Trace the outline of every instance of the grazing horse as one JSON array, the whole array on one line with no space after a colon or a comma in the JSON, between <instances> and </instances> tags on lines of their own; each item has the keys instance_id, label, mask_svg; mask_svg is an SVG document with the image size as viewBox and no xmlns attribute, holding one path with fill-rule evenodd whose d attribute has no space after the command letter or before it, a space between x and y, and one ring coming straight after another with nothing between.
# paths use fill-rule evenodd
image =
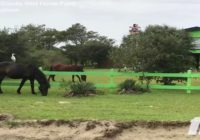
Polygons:
<instances>
[{"instance_id":1,"label":"grazing horse","mask_svg":"<svg viewBox=\"0 0 200 140\"><path fill-rule=\"evenodd\" d=\"M78 72L83 72L83 66L81 65L72 65L58 64L53 64L52 66L51 64L50 71L64 71L75 72L73 71ZM75 76L79 79L80 83L82 81L86 81L86 75L81 75L81 79L79 75L73 75L72 76L72 80L74 83L74 78ZM49 82L50 80L51 78L54 82L55 80L55 75L50 75L48 79Z\"/></svg>"},{"instance_id":2,"label":"grazing horse","mask_svg":"<svg viewBox=\"0 0 200 140\"><path fill-rule=\"evenodd\" d=\"M43 96L47 96L48 92L48 88L50 87L49 83L46 78L46 77L35 65L29 64L25 65L23 64L19 64L11 62L0 62L0 93L3 93L1 88L1 84L4 78L7 77L14 79L22 79L22 80L18 89L17 88L17 93L20 94L22 93L20 91L26 80L30 80L32 94L36 94L34 90L34 80L37 80L39 84L39 89L41 93Z\"/></svg>"}]
</instances>

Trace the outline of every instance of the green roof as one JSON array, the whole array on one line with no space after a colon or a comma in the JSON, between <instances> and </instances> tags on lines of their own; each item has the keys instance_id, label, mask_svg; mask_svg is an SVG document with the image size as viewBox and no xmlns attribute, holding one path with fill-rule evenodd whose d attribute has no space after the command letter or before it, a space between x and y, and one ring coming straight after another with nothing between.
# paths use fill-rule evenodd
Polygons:
<instances>
[{"instance_id":1,"label":"green roof","mask_svg":"<svg viewBox=\"0 0 200 140\"><path fill-rule=\"evenodd\" d=\"M191 53L196 54L200 54L200 50L190 50Z\"/></svg>"},{"instance_id":2,"label":"green roof","mask_svg":"<svg viewBox=\"0 0 200 140\"><path fill-rule=\"evenodd\" d=\"M191 37L196 38L200 38L200 31L193 31L195 32L190 32Z\"/></svg>"}]
</instances>

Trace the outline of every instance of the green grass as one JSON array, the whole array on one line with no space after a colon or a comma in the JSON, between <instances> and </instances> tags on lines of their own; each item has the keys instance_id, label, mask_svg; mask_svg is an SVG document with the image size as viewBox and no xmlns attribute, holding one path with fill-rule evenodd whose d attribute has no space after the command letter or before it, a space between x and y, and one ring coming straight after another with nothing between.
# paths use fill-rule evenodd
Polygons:
<instances>
[{"instance_id":1,"label":"green grass","mask_svg":"<svg viewBox=\"0 0 200 140\"><path fill-rule=\"evenodd\" d=\"M200 95L199 91L194 91L190 94L186 94L186 91L182 90L154 90L150 93L147 93L139 95L119 95L116 90L103 89L104 94L95 96L87 97L63 97L64 92L65 93L64 89L56 88L54 87L49 90L49 94L47 97L43 97L39 94L35 96L36 95L31 95L30 87L24 87L22 91L22 95L15 94L17 87L2 87L4 94L0 94L0 113L8 113L13 114L16 118L21 119L62 119L66 120L83 119L88 120L92 119L101 120L119 120L123 121L138 120L150 120L169 121L173 121L177 120L182 121L190 120L195 117L200 116ZM88 81L96 83L108 83L110 78L102 76L88 76ZM124 80L130 78L130 77L115 77L114 82L119 83ZM66 77L57 76L55 80L60 81L63 79L67 80L71 80L71 76L64 76ZM200 80L194 78L193 83L195 85L200 85Z\"/></svg>"},{"instance_id":2,"label":"green grass","mask_svg":"<svg viewBox=\"0 0 200 140\"><path fill-rule=\"evenodd\" d=\"M50 93L47 97L43 97L40 95L31 95L28 88L24 88L22 95L17 95L14 91L14 89L7 89L4 94L0 95L0 113L9 113L13 114L16 118L21 119L62 119L66 120L83 119L87 120L91 119L104 120L119 120L123 121L138 120L165 120L163 121L172 120L177 120L182 121L187 120L191 120L193 117L200 116L200 95L196 91L191 94L186 94L185 91L165 90L156 90L149 93L138 95L120 95L112 93L105 93L104 95L100 95L89 97L62 97L64 91L60 89L51 89ZM62 101L62 104L58 103Z\"/></svg>"}]
</instances>

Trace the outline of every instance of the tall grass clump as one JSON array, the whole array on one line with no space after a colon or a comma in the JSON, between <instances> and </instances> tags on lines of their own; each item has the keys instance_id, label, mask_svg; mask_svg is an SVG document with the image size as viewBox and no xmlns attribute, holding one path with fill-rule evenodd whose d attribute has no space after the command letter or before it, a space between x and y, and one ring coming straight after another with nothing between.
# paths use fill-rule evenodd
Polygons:
<instances>
[{"instance_id":1,"label":"tall grass clump","mask_svg":"<svg viewBox=\"0 0 200 140\"><path fill-rule=\"evenodd\" d=\"M119 84L119 92L122 93L143 93L148 91L149 90L143 87L142 86L142 85L137 84L135 80L131 79L128 79L123 82Z\"/></svg>"},{"instance_id":2,"label":"tall grass clump","mask_svg":"<svg viewBox=\"0 0 200 140\"><path fill-rule=\"evenodd\" d=\"M96 88L94 84L90 82L74 82L76 83L71 83L69 86L69 92L65 95L68 96L85 96L92 95L96 94Z\"/></svg>"}]
</instances>

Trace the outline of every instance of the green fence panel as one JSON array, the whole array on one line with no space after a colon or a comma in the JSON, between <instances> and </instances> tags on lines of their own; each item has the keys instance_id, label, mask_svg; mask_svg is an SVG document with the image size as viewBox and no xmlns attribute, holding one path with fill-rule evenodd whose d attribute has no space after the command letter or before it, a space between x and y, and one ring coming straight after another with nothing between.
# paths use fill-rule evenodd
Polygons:
<instances>
[{"instance_id":1,"label":"green fence panel","mask_svg":"<svg viewBox=\"0 0 200 140\"><path fill-rule=\"evenodd\" d=\"M190 89L192 81L192 76L191 78L192 72L191 70L188 70L187 73L188 74L187 79L187 93L191 93L191 89Z\"/></svg>"},{"instance_id":2,"label":"green fence panel","mask_svg":"<svg viewBox=\"0 0 200 140\"><path fill-rule=\"evenodd\" d=\"M200 74L198 73L192 73L191 69L186 72L188 73L156 73L138 72L118 72L111 69L110 71L104 72L94 71L80 72L76 72L52 71L43 71L44 74L48 76L49 75L85 75L104 76L109 76L108 83L104 84L96 84L96 87L99 88L107 88L112 89L117 87L117 85L114 81L114 77L117 76L128 76L132 77L135 76L139 77L137 76L163 77L180 77L187 78L187 84L185 85L180 86L178 85L164 85L154 84L150 84L150 88L153 89L180 89L185 90L188 92L186 93L191 93L191 90L200 90L200 86L192 86L192 78L200 78ZM19 86L20 82L21 81L15 81L7 80L2 83L2 86ZM61 87L63 83L64 82L52 82L50 83L52 87ZM25 86L30 86L30 83L26 81ZM37 81L35 84L38 85Z\"/></svg>"}]
</instances>

